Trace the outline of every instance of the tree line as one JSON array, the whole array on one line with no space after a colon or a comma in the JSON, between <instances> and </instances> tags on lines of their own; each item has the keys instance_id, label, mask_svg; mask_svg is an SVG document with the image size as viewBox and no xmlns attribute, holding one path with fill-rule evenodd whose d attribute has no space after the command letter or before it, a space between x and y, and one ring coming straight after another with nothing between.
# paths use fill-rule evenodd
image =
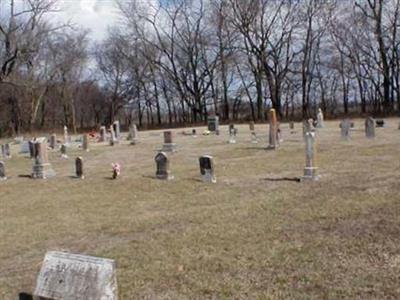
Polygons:
<instances>
[{"instance_id":1,"label":"tree line","mask_svg":"<svg viewBox=\"0 0 400 300\"><path fill-rule=\"evenodd\" d=\"M27 131L60 128L65 124L74 131L108 125L118 118L125 126L133 122L143 127L177 126L204 123L208 115L217 114L223 122L242 121L266 121L268 108L275 108L281 120L297 120L314 117L319 107L331 118L347 115L394 115L400 111L400 46L399 27L400 0L281 0L176 0L147 2L135 0L116 1L119 22L109 30L105 39L99 42L92 42L88 31L69 24L57 24L47 16L57 14L57 0L24 0L23 5L16 5L16 0L1 0L0 5L0 135L15 134Z\"/></svg>"}]
</instances>

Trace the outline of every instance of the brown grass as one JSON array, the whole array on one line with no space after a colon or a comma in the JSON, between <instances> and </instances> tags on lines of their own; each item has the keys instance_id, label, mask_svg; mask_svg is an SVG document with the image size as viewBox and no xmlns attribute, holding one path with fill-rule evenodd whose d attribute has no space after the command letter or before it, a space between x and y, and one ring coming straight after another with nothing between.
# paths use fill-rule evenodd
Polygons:
<instances>
[{"instance_id":1,"label":"brown grass","mask_svg":"<svg viewBox=\"0 0 400 300\"><path fill-rule=\"evenodd\" d=\"M260 124L256 128L263 142L257 145L251 144L247 126L239 126L238 144L228 145L227 127L222 128L223 135L194 138L177 134L176 141L180 151L170 156L175 180L168 182L154 180L156 149L162 145L161 131L141 132L141 143L132 147L125 142L118 146L92 145L92 152L84 153L78 149L70 150L70 160L62 160L56 152L50 156L58 177L45 181L37 181L21 177L31 172L31 161L24 156L15 154L11 160L6 161L9 181L0 183L0 299L15 299L19 292L32 292L46 250L61 250L116 259L118 267L118 281L121 299L396 299L400 298L400 175L399 166L400 133L396 119L391 119L385 129L377 129L377 138L371 141L364 137L362 120L356 120L356 129L350 142L341 141L338 122L331 122L319 132L318 161L322 181L313 183L301 183L279 179L301 176L304 163L304 149L300 124L296 124L297 133L290 135L287 124L283 125L285 141L278 151L266 151L267 127ZM203 184L199 179L198 155L210 154L215 157L218 184L213 185ZM73 179L74 158L79 155L85 157L86 177L84 181ZM122 164L122 177L115 181L111 181L111 161Z\"/></svg>"}]
</instances>

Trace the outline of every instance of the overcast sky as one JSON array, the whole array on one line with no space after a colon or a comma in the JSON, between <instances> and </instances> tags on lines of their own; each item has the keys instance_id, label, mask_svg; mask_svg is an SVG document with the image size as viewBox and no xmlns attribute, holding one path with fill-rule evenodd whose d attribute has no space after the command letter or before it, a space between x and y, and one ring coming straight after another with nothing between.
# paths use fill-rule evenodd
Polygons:
<instances>
[{"instance_id":1,"label":"overcast sky","mask_svg":"<svg viewBox=\"0 0 400 300\"><path fill-rule=\"evenodd\" d=\"M107 31L107 27L116 23L118 19L115 0L59 0L60 8L64 11L55 18L60 18L64 20L69 20L78 25L90 29L92 38L98 40L103 38Z\"/></svg>"}]
</instances>

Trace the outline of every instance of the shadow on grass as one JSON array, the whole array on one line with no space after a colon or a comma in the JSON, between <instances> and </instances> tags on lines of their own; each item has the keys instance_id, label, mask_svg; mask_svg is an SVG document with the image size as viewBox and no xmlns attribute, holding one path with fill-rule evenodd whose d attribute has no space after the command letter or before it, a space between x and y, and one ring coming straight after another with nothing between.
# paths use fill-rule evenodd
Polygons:
<instances>
[{"instance_id":1,"label":"shadow on grass","mask_svg":"<svg viewBox=\"0 0 400 300\"><path fill-rule=\"evenodd\" d=\"M27 175L21 174L23 175L18 175L19 178L27 178L31 179L33 177L31 175Z\"/></svg>"},{"instance_id":2,"label":"shadow on grass","mask_svg":"<svg viewBox=\"0 0 400 300\"><path fill-rule=\"evenodd\" d=\"M283 177L279 178L264 178L261 180L268 181L277 182L286 181L297 182L301 182L301 178L297 177Z\"/></svg>"}]
</instances>

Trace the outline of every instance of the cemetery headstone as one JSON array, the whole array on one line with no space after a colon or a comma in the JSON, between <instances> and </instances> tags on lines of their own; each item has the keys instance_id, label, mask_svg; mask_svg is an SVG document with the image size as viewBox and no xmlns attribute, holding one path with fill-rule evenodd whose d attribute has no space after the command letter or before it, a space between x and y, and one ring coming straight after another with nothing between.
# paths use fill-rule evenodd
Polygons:
<instances>
[{"instance_id":1,"label":"cemetery headstone","mask_svg":"<svg viewBox=\"0 0 400 300\"><path fill-rule=\"evenodd\" d=\"M5 163L2 161L0 161L0 181L3 181L7 179L6 174L5 167Z\"/></svg>"},{"instance_id":2,"label":"cemetery headstone","mask_svg":"<svg viewBox=\"0 0 400 300\"><path fill-rule=\"evenodd\" d=\"M61 154L61 158L68 159L67 151L67 147L66 144L62 144L60 150Z\"/></svg>"},{"instance_id":3,"label":"cemetery headstone","mask_svg":"<svg viewBox=\"0 0 400 300\"><path fill-rule=\"evenodd\" d=\"M251 142L254 143L258 143L257 134L256 136L255 128L255 124L254 122L250 122L249 125L250 132L251 136Z\"/></svg>"},{"instance_id":4,"label":"cemetery headstone","mask_svg":"<svg viewBox=\"0 0 400 300\"><path fill-rule=\"evenodd\" d=\"M37 179L44 179L55 176L55 174L54 170L53 170L48 158L47 145L46 139L37 139L34 144L34 162L33 167L32 178Z\"/></svg>"},{"instance_id":5,"label":"cemetery headstone","mask_svg":"<svg viewBox=\"0 0 400 300\"><path fill-rule=\"evenodd\" d=\"M82 138L82 149L85 151L89 151L89 138L88 134L84 134Z\"/></svg>"},{"instance_id":6,"label":"cemetery headstone","mask_svg":"<svg viewBox=\"0 0 400 300\"><path fill-rule=\"evenodd\" d=\"M117 142L117 140L113 126L110 126L110 146L114 146Z\"/></svg>"},{"instance_id":7,"label":"cemetery headstone","mask_svg":"<svg viewBox=\"0 0 400 300\"><path fill-rule=\"evenodd\" d=\"M68 130L67 126L64 126L64 144L68 144L69 142Z\"/></svg>"},{"instance_id":8,"label":"cemetery headstone","mask_svg":"<svg viewBox=\"0 0 400 300\"><path fill-rule=\"evenodd\" d=\"M317 116L317 126L315 127L319 128L323 128L324 126L324 116L321 108L319 108Z\"/></svg>"},{"instance_id":9,"label":"cemetery headstone","mask_svg":"<svg viewBox=\"0 0 400 300\"><path fill-rule=\"evenodd\" d=\"M306 162L304 170L304 176L301 178L304 180L310 180L314 181L319 179L319 176L317 175L316 158L315 160L316 152L316 137L315 132L307 132L305 136L306 154Z\"/></svg>"},{"instance_id":10,"label":"cemetery headstone","mask_svg":"<svg viewBox=\"0 0 400 300\"><path fill-rule=\"evenodd\" d=\"M105 126L101 126L100 129L100 137L99 141L102 142L106 142L107 138L107 131Z\"/></svg>"},{"instance_id":11,"label":"cemetery headstone","mask_svg":"<svg viewBox=\"0 0 400 300\"><path fill-rule=\"evenodd\" d=\"M206 155L199 158L200 168L200 170L203 182L212 183L216 183L216 177L214 171L214 164L213 157L211 156Z\"/></svg>"},{"instance_id":12,"label":"cemetery headstone","mask_svg":"<svg viewBox=\"0 0 400 300\"><path fill-rule=\"evenodd\" d=\"M196 129L192 129L192 135L193 137L197 137L197 133Z\"/></svg>"},{"instance_id":13,"label":"cemetery headstone","mask_svg":"<svg viewBox=\"0 0 400 300\"><path fill-rule=\"evenodd\" d=\"M155 159L156 165L156 178L158 179L167 180L171 180L175 177L171 175L170 166L170 162L168 157L166 153L162 152L160 152L156 155Z\"/></svg>"},{"instance_id":14,"label":"cemetery headstone","mask_svg":"<svg viewBox=\"0 0 400 300\"><path fill-rule=\"evenodd\" d=\"M294 126L295 126L293 121L290 121L289 124L289 128L290 130L294 130Z\"/></svg>"},{"instance_id":15,"label":"cemetery headstone","mask_svg":"<svg viewBox=\"0 0 400 300\"><path fill-rule=\"evenodd\" d=\"M228 143L233 144L237 143L236 142L236 137L235 139L236 133L236 128L235 130L234 124L230 124L229 127L229 139Z\"/></svg>"},{"instance_id":16,"label":"cemetery headstone","mask_svg":"<svg viewBox=\"0 0 400 300\"><path fill-rule=\"evenodd\" d=\"M131 145L136 145L138 141L138 133L136 124L131 124L130 129L130 133Z\"/></svg>"},{"instance_id":17,"label":"cemetery headstone","mask_svg":"<svg viewBox=\"0 0 400 300\"><path fill-rule=\"evenodd\" d=\"M33 159L36 157L36 153L35 150L36 152L35 143L37 141L33 140L30 140L29 143L29 148L30 158Z\"/></svg>"},{"instance_id":18,"label":"cemetery headstone","mask_svg":"<svg viewBox=\"0 0 400 300\"><path fill-rule=\"evenodd\" d=\"M57 144L57 138L56 134L52 134L50 137L50 148L54 150L55 148L56 150Z\"/></svg>"},{"instance_id":19,"label":"cemetery headstone","mask_svg":"<svg viewBox=\"0 0 400 300\"><path fill-rule=\"evenodd\" d=\"M173 132L171 131L164 131L163 135L164 137L164 142L162 150L164 152L175 152L176 150L176 145L173 141Z\"/></svg>"},{"instance_id":20,"label":"cemetery headstone","mask_svg":"<svg viewBox=\"0 0 400 300\"><path fill-rule=\"evenodd\" d=\"M82 179L84 179L84 173L83 162L83 158L81 157L77 157L75 161L76 177Z\"/></svg>"},{"instance_id":21,"label":"cemetery headstone","mask_svg":"<svg viewBox=\"0 0 400 300\"><path fill-rule=\"evenodd\" d=\"M35 290L33 295L35 299L73 300L118 300L118 292L116 268L116 264L114 260L89 256L80 255L54 251L50 251L46 253L40 272L38 276Z\"/></svg>"},{"instance_id":22,"label":"cemetery headstone","mask_svg":"<svg viewBox=\"0 0 400 300\"><path fill-rule=\"evenodd\" d=\"M340 123L341 133L341 138L344 140L350 140L350 136L351 122L349 119L345 119Z\"/></svg>"},{"instance_id":23,"label":"cemetery headstone","mask_svg":"<svg viewBox=\"0 0 400 300\"><path fill-rule=\"evenodd\" d=\"M385 125L385 121L382 119L377 119L376 122L376 127L379 128L383 128Z\"/></svg>"},{"instance_id":24,"label":"cemetery headstone","mask_svg":"<svg viewBox=\"0 0 400 300\"><path fill-rule=\"evenodd\" d=\"M217 116L208 116L207 122L208 124L208 129L210 132L214 132L219 134L219 117Z\"/></svg>"},{"instance_id":25,"label":"cemetery headstone","mask_svg":"<svg viewBox=\"0 0 400 300\"><path fill-rule=\"evenodd\" d=\"M277 137L278 135L278 124L277 120L276 113L275 109L270 109L269 114L269 144L268 148L271 149L277 149L278 145L279 145L279 141Z\"/></svg>"},{"instance_id":26,"label":"cemetery headstone","mask_svg":"<svg viewBox=\"0 0 400 300\"><path fill-rule=\"evenodd\" d=\"M10 159L11 157L10 143L9 145L8 143L6 144L1 145L2 155L4 159Z\"/></svg>"},{"instance_id":27,"label":"cemetery headstone","mask_svg":"<svg viewBox=\"0 0 400 300\"><path fill-rule=\"evenodd\" d=\"M119 121L115 121L113 124L113 126L112 126L114 130L115 134L115 136L116 140L120 140L121 136L120 127L120 123Z\"/></svg>"},{"instance_id":28,"label":"cemetery headstone","mask_svg":"<svg viewBox=\"0 0 400 300\"><path fill-rule=\"evenodd\" d=\"M24 153L30 153L29 141L23 141L20 145L20 153L26 154Z\"/></svg>"},{"instance_id":29,"label":"cemetery headstone","mask_svg":"<svg viewBox=\"0 0 400 300\"><path fill-rule=\"evenodd\" d=\"M375 137L375 121L372 117L368 117L365 121L365 133L367 138L371 138L370 139Z\"/></svg>"}]
</instances>

